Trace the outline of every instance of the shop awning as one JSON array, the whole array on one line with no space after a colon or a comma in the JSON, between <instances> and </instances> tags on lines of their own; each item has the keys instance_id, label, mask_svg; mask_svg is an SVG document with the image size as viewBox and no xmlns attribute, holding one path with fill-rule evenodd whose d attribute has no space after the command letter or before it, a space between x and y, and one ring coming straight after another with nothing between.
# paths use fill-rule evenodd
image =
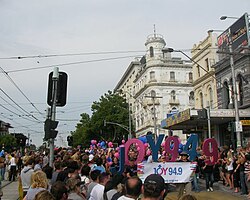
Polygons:
<instances>
[{"instance_id":1,"label":"shop awning","mask_svg":"<svg viewBox=\"0 0 250 200\"><path fill-rule=\"evenodd\" d=\"M198 130L199 128L207 125L207 120L203 120L198 118L198 110L192 109L188 109L183 111L182 111L175 114L161 121L161 127L165 129L178 130L186 130L193 129ZM215 110L210 110L210 119L211 125L216 125L228 123L234 121L235 121L235 110L233 109L219 109ZM245 120L246 120L250 119L250 112L249 108L248 110L244 109L246 110L239 110L240 119Z\"/></svg>"}]
</instances>

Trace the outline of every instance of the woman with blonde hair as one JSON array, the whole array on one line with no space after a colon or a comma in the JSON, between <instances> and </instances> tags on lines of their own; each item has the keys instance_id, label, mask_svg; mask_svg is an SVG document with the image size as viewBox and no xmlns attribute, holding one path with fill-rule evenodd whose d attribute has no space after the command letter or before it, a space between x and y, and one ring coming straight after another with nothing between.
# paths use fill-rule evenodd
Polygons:
<instances>
[{"instance_id":1,"label":"woman with blonde hair","mask_svg":"<svg viewBox=\"0 0 250 200\"><path fill-rule=\"evenodd\" d=\"M34 172L31 177L31 186L28 190L27 194L24 198L24 200L34 200L35 197L37 193L41 192L39 191L47 190L48 188L48 180L45 173L43 171L39 170L39 171Z\"/></svg>"},{"instance_id":2,"label":"woman with blonde hair","mask_svg":"<svg viewBox=\"0 0 250 200\"><path fill-rule=\"evenodd\" d=\"M227 158L225 158L226 162L227 173L226 174L227 183L230 185L227 185L231 188L229 189L233 189L234 188L232 174L233 176L233 166L234 160L232 150L229 150L227 154Z\"/></svg>"}]
</instances>

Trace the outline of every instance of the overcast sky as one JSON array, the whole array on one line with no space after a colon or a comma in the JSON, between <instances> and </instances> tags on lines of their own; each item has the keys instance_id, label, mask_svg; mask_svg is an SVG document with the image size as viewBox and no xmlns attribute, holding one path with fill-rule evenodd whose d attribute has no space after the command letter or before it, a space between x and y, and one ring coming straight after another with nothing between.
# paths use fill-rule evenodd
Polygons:
<instances>
[{"instance_id":1,"label":"overcast sky","mask_svg":"<svg viewBox=\"0 0 250 200\"><path fill-rule=\"evenodd\" d=\"M53 70L53 66L58 65L60 70L68 73L68 91L67 106L57 109L58 113L56 117L60 122L58 127L59 133L56 144L62 145L62 139L66 138L70 131L73 131L83 112L91 113L90 108L93 101L97 101L101 95L115 87L130 63L135 57L143 55L145 50L145 43L147 36L153 33L153 25L155 24L157 33L163 35L168 47L176 49L191 49L193 45L206 37L208 29L225 29L232 24L234 20L221 21L219 18L223 15L240 17L246 12L250 12L250 0L235 1L231 0L212 0L208 1L198 0L114 0L0 0L0 104L0 120L10 123L14 128L9 132L23 133L27 136L29 132L32 140L39 147L42 143L42 139L44 135L42 123L45 119L45 111L47 107L47 90L48 74ZM45 55L58 55L50 57L41 57ZM28 57L21 59L15 59L19 56ZM32 118L28 113L32 114L36 119ZM66 53L68 56L58 56ZM2 68L8 75L2 73ZM102 52L111 52L104 54L99 54ZM78 53L82 55L68 55ZM87 55L83 53L94 53ZM16 102L20 107L15 106ZM73 63L80 62L78 65ZM38 109L42 115L37 112Z\"/></svg>"}]
</instances>

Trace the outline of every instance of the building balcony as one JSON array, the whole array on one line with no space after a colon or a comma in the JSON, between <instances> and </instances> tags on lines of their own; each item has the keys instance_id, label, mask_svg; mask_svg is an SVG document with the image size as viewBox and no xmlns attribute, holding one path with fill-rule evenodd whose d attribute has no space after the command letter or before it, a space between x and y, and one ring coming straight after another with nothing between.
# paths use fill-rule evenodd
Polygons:
<instances>
[{"instance_id":1,"label":"building balcony","mask_svg":"<svg viewBox=\"0 0 250 200\"><path fill-rule=\"evenodd\" d=\"M143 100L143 106L144 108L148 106L152 106L153 104L153 100L149 98L150 99L147 99ZM159 99L155 99L155 100L154 104L157 105L159 105L160 104Z\"/></svg>"},{"instance_id":2,"label":"building balcony","mask_svg":"<svg viewBox=\"0 0 250 200\"><path fill-rule=\"evenodd\" d=\"M169 104L174 105L179 105L180 103L181 102L177 99L170 99L169 102Z\"/></svg>"}]
</instances>

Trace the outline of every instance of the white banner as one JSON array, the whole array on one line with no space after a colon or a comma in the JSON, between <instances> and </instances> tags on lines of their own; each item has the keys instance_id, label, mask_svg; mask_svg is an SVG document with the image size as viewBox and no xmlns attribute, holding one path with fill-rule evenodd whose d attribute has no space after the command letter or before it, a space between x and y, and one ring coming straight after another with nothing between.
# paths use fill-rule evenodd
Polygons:
<instances>
[{"instance_id":1,"label":"white banner","mask_svg":"<svg viewBox=\"0 0 250 200\"><path fill-rule=\"evenodd\" d=\"M164 179L166 184L167 183L181 183L190 182L190 177L194 171L196 167L196 163L186 162L170 162L160 163L155 162L151 163L139 163L137 168L138 172L137 172L140 179L144 182L145 179L148 175L153 174L157 174L161 175Z\"/></svg>"}]
</instances>

